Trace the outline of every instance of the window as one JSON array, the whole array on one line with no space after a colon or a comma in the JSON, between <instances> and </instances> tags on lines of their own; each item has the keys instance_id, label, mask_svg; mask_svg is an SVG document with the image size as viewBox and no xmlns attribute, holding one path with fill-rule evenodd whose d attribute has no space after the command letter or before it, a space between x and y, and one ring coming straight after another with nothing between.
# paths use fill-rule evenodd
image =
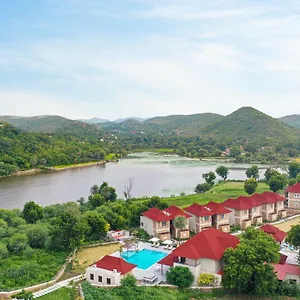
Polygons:
<instances>
[{"instance_id":1,"label":"window","mask_svg":"<svg viewBox=\"0 0 300 300\"><path fill-rule=\"evenodd\" d=\"M107 284L110 285L111 285L111 279L109 278L107 278Z\"/></svg>"},{"instance_id":2,"label":"window","mask_svg":"<svg viewBox=\"0 0 300 300\"><path fill-rule=\"evenodd\" d=\"M244 215L247 215L248 214L248 210L244 210Z\"/></svg>"},{"instance_id":3,"label":"window","mask_svg":"<svg viewBox=\"0 0 300 300\"><path fill-rule=\"evenodd\" d=\"M297 193L295 193L294 196L294 198L299 198L299 194Z\"/></svg>"},{"instance_id":4,"label":"window","mask_svg":"<svg viewBox=\"0 0 300 300\"><path fill-rule=\"evenodd\" d=\"M225 217L225 215L223 214L221 214L221 219L224 219Z\"/></svg>"},{"instance_id":5,"label":"window","mask_svg":"<svg viewBox=\"0 0 300 300\"><path fill-rule=\"evenodd\" d=\"M256 212L257 210L257 208L255 206L253 209L253 212Z\"/></svg>"},{"instance_id":6,"label":"window","mask_svg":"<svg viewBox=\"0 0 300 300\"><path fill-rule=\"evenodd\" d=\"M90 280L94 280L94 274L90 274Z\"/></svg>"},{"instance_id":7,"label":"window","mask_svg":"<svg viewBox=\"0 0 300 300\"><path fill-rule=\"evenodd\" d=\"M164 222L166 221L162 222L162 226L166 226L166 222Z\"/></svg>"},{"instance_id":8,"label":"window","mask_svg":"<svg viewBox=\"0 0 300 300\"><path fill-rule=\"evenodd\" d=\"M102 282L102 276L98 276L98 282Z\"/></svg>"},{"instance_id":9,"label":"window","mask_svg":"<svg viewBox=\"0 0 300 300\"><path fill-rule=\"evenodd\" d=\"M209 216L205 216L204 219L204 221L209 221Z\"/></svg>"}]
</instances>

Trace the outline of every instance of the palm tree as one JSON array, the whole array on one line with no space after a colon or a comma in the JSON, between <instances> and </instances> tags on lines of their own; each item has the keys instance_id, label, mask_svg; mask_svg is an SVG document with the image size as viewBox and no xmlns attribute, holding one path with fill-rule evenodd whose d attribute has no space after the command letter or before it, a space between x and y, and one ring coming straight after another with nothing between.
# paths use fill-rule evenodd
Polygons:
<instances>
[{"instance_id":1,"label":"palm tree","mask_svg":"<svg viewBox=\"0 0 300 300\"><path fill-rule=\"evenodd\" d=\"M181 230L182 230L186 229L187 223L187 219L183 216L178 216L174 219L173 223L174 227L179 230L179 243L180 245L181 237Z\"/></svg>"},{"instance_id":2,"label":"palm tree","mask_svg":"<svg viewBox=\"0 0 300 300\"><path fill-rule=\"evenodd\" d=\"M93 185L90 190L90 192L93 196L94 195L99 193L99 187L97 185Z\"/></svg>"}]
</instances>

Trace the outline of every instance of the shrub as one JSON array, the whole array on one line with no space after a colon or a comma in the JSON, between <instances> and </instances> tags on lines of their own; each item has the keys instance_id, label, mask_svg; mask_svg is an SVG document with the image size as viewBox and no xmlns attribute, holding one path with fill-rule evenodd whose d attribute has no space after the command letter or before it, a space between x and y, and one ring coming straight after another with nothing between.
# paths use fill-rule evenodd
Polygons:
<instances>
[{"instance_id":1,"label":"shrub","mask_svg":"<svg viewBox=\"0 0 300 300\"><path fill-rule=\"evenodd\" d=\"M198 285L201 286L214 286L216 283L217 279L213 274L203 273L198 277Z\"/></svg>"},{"instance_id":2,"label":"shrub","mask_svg":"<svg viewBox=\"0 0 300 300\"><path fill-rule=\"evenodd\" d=\"M26 248L28 245L28 238L26 234L15 234L9 238L8 243L8 250L13 253L19 253L26 249Z\"/></svg>"},{"instance_id":3,"label":"shrub","mask_svg":"<svg viewBox=\"0 0 300 300\"><path fill-rule=\"evenodd\" d=\"M132 275L130 274L122 278L121 282L121 286L123 287L127 287L131 288L136 287L136 278Z\"/></svg>"},{"instance_id":4,"label":"shrub","mask_svg":"<svg viewBox=\"0 0 300 300\"><path fill-rule=\"evenodd\" d=\"M213 185L211 185L208 183L204 183L202 184L198 184L195 188L195 192L198 193L204 193L210 190L212 186Z\"/></svg>"},{"instance_id":5,"label":"shrub","mask_svg":"<svg viewBox=\"0 0 300 300\"><path fill-rule=\"evenodd\" d=\"M2 243L0 243L0 260L7 258L9 254L8 251L6 244Z\"/></svg>"},{"instance_id":6,"label":"shrub","mask_svg":"<svg viewBox=\"0 0 300 300\"><path fill-rule=\"evenodd\" d=\"M189 288L192 284L194 280L194 277L190 270L186 267L180 266L175 266L177 267L172 267L168 270L166 274L167 282L170 284L178 286L180 288Z\"/></svg>"},{"instance_id":7,"label":"shrub","mask_svg":"<svg viewBox=\"0 0 300 300\"><path fill-rule=\"evenodd\" d=\"M133 232L136 237L143 240L147 240L148 241L150 237L150 236L144 229L140 228L137 229Z\"/></svg>"}]
</instances>

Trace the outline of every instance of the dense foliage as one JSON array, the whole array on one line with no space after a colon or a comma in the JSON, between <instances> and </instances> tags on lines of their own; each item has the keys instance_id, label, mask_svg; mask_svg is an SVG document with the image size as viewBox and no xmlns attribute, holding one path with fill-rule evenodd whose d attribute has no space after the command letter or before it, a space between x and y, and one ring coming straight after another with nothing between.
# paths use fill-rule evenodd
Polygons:
<instances>
[{"instance_id":1,"label":"dense foliage","mask_svg":"<svg viewBox=\"0 0 300 300\"><path fill-rule=\"evenodd\" d=\"M222 283L225 289L239 293L248 293L260 296L275 295L278 287L278 280L271 263L277 263L279 260L279 246L273 238L269 235L260 230L248 227L244 234L242 234L240 244L234 249L231 248L227 249L224 255L224 262L225 264L223 269L224 273Z\"/></svg>"},{"instance_id":2,"label":"dense foliage","mask_svg":"<svg viewBox=\"0 0 300 300\"><path fill-rule=\"evenodd\" d=\"M177 267L172 267L167 271L166 276L167 282L170 284L175 285L180 288L189 288L192 284L194 280L194 277L192 273L189 268L181 266L175 266Z\"/></svg>"},{"instance_id":3,"label":"dense foliage","mask_svg":"<svg viewBox=\"0 0 300 300\"><path fill-rule=\"evenodd\" d=\"M32 133L24 132L9 125L0 123L0 176L7 176L18 170L23 170L35 168L40 168L51 167L57 165L64 165L103 160L108 153L118 153L119 151L112 142L107 142L87 136L83 139L74 136L64 135L53 135L37 133Z\"/></svg>"}]
</instances>

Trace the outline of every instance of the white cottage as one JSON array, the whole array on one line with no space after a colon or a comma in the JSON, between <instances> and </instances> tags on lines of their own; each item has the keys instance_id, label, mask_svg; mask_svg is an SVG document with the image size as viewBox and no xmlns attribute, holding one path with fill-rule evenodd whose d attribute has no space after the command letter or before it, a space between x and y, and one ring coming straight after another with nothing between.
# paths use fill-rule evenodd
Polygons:
<instances>
[{"instance_id":1,"label":"white cottage","mask_svg":"<svg viewBox=\"0 0 300 300\"><path fill-rule=\"evenodd\" d=\"M106 255L100 260L86 269L86 280L91 284L97 286L119 286L122 278L124 276L131 273L132 269L136 268L136 265L127 262L119 257L115 257Z\"/></svg>"}]
</instances>

